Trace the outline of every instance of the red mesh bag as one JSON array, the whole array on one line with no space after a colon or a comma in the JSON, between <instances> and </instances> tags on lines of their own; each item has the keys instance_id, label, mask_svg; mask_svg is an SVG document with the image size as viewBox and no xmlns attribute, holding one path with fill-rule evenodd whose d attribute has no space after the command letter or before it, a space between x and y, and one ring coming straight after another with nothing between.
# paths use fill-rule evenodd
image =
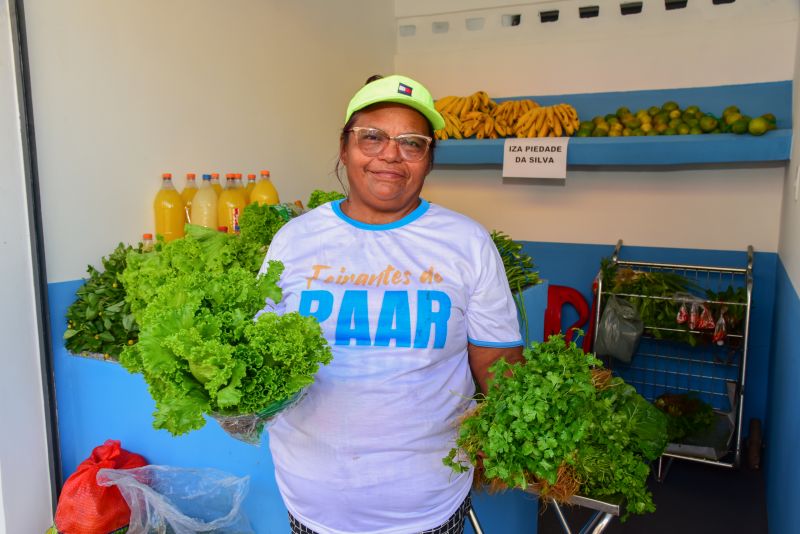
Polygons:
<instances>
[{"instance_id":1,"label":"red mesh bag","mask_svg":"<svg viewBox=\"0 0 800 534\"><path fill-rule=\"evenodd\" d=\"M94 448L89 458L83 461L66 481L59 497L54 523L57 530L65 534L107 534L128 525L130 518L130 509L116 486L106 487L97 485L96 476L100 468L129 469L144 466L148 464L144 457L122 449L118 440L108 440L102 445Z\"/></svg>"}]
</instances>

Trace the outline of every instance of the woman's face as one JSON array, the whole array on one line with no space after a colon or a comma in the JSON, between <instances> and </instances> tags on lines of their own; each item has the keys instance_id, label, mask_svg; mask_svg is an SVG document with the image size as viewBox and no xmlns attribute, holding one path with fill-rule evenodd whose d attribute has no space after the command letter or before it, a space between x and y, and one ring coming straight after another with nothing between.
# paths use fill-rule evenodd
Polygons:
<instances>
[{"instance_id":1,"label":"woman's face","mask_svg":"<svg viewBox=\"0 0 800 534\"><path fill-rule=\"evenodd\" d=\"M357 145L355 134L349 133L346 145L342 146L340 157L347 170L349 186L349 207L376 219L391 218L394 214L398 219L416 208L424 180L430 169L430 152L419 161L406 161L402 156L395 141L390 140L381 153L374 156L365 156ZM359 113L352 127L378 128L393 137L402 134L418 134L430 136L428 121L419 113L404 105L387 103L375 105Z\"/></svg>"}]
</instances>

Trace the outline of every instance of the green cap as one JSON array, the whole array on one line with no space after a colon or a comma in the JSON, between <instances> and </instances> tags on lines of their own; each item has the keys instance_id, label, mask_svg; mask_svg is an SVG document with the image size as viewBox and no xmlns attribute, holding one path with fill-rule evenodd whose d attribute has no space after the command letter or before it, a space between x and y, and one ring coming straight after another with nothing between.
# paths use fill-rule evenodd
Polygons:
<instances>
[{"instance_id":1,"label":"green cap","mask_svg":"<svg viewBox=\"0 0 800 534\"><path fill-rule=\"evenodd\" d=\"M428 119L432 125L434 130L439 130L445 128L445 121L439 112L435 109L433 99L429 92L423 85L408 77L396 75L381 78L364 85L351 100L348 106L345 120L345 124L349 121L353 113L373 104L385 102L397 103L408 106L418 111Z\"/></svg>"}]
</instances>

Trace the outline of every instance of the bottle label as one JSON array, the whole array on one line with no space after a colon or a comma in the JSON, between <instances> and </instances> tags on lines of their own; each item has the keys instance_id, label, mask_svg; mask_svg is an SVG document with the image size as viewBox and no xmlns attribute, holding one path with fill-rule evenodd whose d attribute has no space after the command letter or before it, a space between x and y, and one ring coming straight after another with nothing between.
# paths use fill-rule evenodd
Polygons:
<instances>
[{"instance_id":1,"label":"bottle label","mask_svg":"<svg viewBox=\"0 0 800 534\"><path fill-rule=\"evenodd\" d=\"M239 223L239 214L240 210L237 206L236 208L233 208L232 220L234 233L238 234L240 230Z\"/></svg>"}]
</instances>

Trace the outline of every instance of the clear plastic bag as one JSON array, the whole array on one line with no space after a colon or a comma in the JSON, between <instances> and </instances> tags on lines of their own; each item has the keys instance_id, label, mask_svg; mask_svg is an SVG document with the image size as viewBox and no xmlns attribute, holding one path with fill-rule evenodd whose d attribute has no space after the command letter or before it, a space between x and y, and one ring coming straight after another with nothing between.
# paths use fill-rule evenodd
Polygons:
<instances>
[{"instance_id":1,"label":"clear plastic bag","mask_svg":"<svg viewBox=\"0 0 800 534\"><path fill-rule=\"evenodd\" d=\"M642 335L644 325L635 307L627 300L611 295L607 301L598 326L596 343L594 348L597 355L604 356L610 356L626 363L630 362L635 353Z\"/></svg>"},{"instance_id":2,"label":"clear plastic bag","mask_svg":"<svg viewBox=\"0 0 800 534\"><path fill-rule=\"evenodd\" d=\"M287 399L273 403L255 414L233 415L228 415L220 413L211 413L210 415L228 435L236 439L252 445L260 446L262 431L269 426L278 415L290 409L300 402L307 392L306 387Z\"/></svg>"},{"instance_id":3,"label":"clear plastic bag","mask_svg":"<svg viewBox=\"0 0 800 534\"><path fill-rule=\"evenodd\" d=\"M212 468L183 468L159 465L149 465L132 469L101 469L97 475L97 483L102 486L117 486L131 510L128 534L191 534L205 532L228 534L255 534L241 508L249 486L249 477L237 477Z\"/></svg>"}]
</instances>

